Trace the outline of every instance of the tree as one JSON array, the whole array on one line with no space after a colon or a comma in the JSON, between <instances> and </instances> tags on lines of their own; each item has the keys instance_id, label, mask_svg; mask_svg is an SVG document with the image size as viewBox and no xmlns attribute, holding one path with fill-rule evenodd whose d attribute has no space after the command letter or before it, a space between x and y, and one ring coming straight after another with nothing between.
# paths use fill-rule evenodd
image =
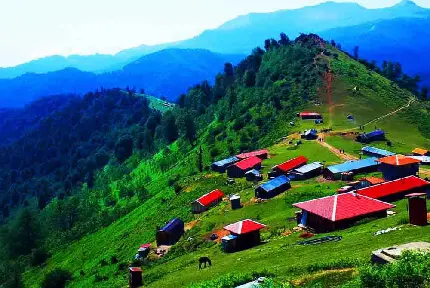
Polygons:
<instances>
[{"instance_id":1,"label":"tree","mask_svg":"<svg viewBox=\"0 0 430 288\"><path fill-rule=\"evenodd\" d=\"M39 195L38 200L38 208L41 210L43 210L46 206L48 202L48 201L47 197L45 193L41 193L43 194Z\"/></svg>"},{"instance_id":2,"label":"tree","mask_svg":"<svg viewBox=\"0 0 430 288\"><path fill-rule=\"evenodd\" d=\"M177 104L178 104L180 108L184 108L186 104L186 96L185 94L181 94L177 102Z\"/></svg>"},{"instance_id":3,"label":"tree","mask_svg":"<svg viewBox=\"0 0 430 288\"><path fill-rule=\"evenodd\" d=\"M40 239L40 228L38 220L32 210L26 208L22 210L13 224L9 232L10 232L9 239L10 251L14 256L21 255L26 255L30 254L33 249L37 248L38 243Z\"/></svg>"},{"instance_id":4,"label":"tree","mask_svg":"<svg viewBox=\"0 0 430 288\"><path fill-rule=\"evenodd\" d=\"M64 288L66 285L68 281L72 280L72 273L68 271L61 269L57 268L47 274L44 279L41 285L41 288Z\"/></svg>"},{"instance_id":5,"label":"tree","mask_svg":"<svg viewBox=\"0 0 430 288\"><path fill-rule=\"evenodd\" d=\"M202 146L199 147L198 158L198 168L200 172L203 172L203 151Z\"/></svg>"},{"instance_id":6,"label":"tree","mask_svg":"<svg viewBox=\"0 0 430 288\"><path fill-rule=\"evenodd\" d=\"M353 51L354 55L354 59L358 60L359 56L359 46L355 46L354 49L354 53Z\"/></svg>"},{"instance_id":7,"label":"tree","mask_svg":"<svg viewBox=\"0 0 430 288\"><path fill-rule=\"evenodd\" d=\"M116 143L115 148L115 155L119 162L121 163L123 162L130 157L133 153L133 138L129 135L125 135L120 138L120 140Z\"/></svg>"},{"instance_id":8,"label":"tree","mask_svg":"<svg viewBox=\"0 0 430 288\"><path fill-rule=\"evenodd\" d=\"M279 44L283 46L286 46L290 44L290 40L286 34L282 32L280 35L280 37Z\"/></svg>"},{"instance_id":9,"label":"tree","mask_svg":"<svg viewBox=\"0 0 430 288\"><path fill-rule=\"evenodd\" d=\"M168 113L167 111L162 119L162 124L161 122L163 136L164 138L169 144L175 141L178 137L178 128L177 128L175 115L172 112L168 111Z\"/></svg>"},{"instance_id":10,"label":"tree","mask_svg":"<svg viewBox=\"0 0 430 288\"><path fill-rule=\"evenodd\" d=\"M181 114L178 120L179 125L182 136L183 136L191 143L193 143L195 139L196 135L196 126L194 122L193 118L189 113L182 115Z\"/></svg>"},{"instance_id":11,"label":"tree","mask_svg":"<svg viewBox=\"0 0 430 288\"><path fill-rule=\"evenodd\" d=\"M335 40L331 40L331 43L332 47L336 47L336 43Z\"/></svg>"},{"instance_id":12,"label":"tree","mask_svg":"<svg viewBox=\"0 0 430 288\"><path fill-rule=\"evenodd\" d=\"M267 52L270 50L271 46L271 41L270 39L267 39L266 38L265 43L264 47Z\"/></svg>"},{"instance_id":13,"label":"tree","mask_svg":"<svg viewBox=\"0 0 430 288\"><path fill-rule=\"evenodd\" d=\"M246 87L251 87L255 86L256 82L256 74L254 70L247 70L245 73L245 83Z\"/></svg>"},{"instance_id":14,"label":"tree","mask_svg":"<svg viewBox=\"0 0 430 288\"><path fill-rule=\"evenodd\" d=\"M394 74L396 79L400 78L403 74L403 72L401 64L398 62L396 62L394 66Z\"/></svg>"},{"instance_id":15,"label":"tree","mask_svg":"<svg viewBox=\"0 0 430 288\"><path fill-rule=\"evenodd\" d=\"M423 87L420 94L420 98L424 100L428 100L428 96L429 90L427 87Z\"/></svg>"}]
</instances>

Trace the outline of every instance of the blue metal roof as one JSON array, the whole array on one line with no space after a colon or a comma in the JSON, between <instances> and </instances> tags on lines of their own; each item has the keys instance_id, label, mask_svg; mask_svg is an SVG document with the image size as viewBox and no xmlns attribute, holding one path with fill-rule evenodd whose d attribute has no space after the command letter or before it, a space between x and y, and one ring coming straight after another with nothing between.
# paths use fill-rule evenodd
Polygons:
<instances>
[{"instance_id":1,"label":"blue metal roof","mask_svg":"<svg viewBox=\"0 0 430 288\"><path fill-rule=\"evenodd\" d=\"M368 167L379 165L379 164L376 157L372 157L370 158L354 161L348 161L344 163L336 165L331 166L327 168L330 171L335 174L338 173L350 172L351 171Z\"/></svg>"},{"instance_id":2,"label":"blue metal roof","mask_svg":"<svg viewBox=\"0 0 430 288\"><path fill-rule=\"evenodd\" d=\"M368 138L369 138L378 136L383 135L386 133L382 130L376 130L374 131L373 131L364 135Z\"/></svg>"},{"instance_id":3,"label":"blue metal roof","mask_svg":"<svg viewBox=\"0 0 430 288\"><path fill-rule=\"evenodd\" d=\"M311 130L306 130L304 134L305 136L310 135L316 135L318 134L317 130L313 129L309 129Z\"/></svg>"},{"instance_id":4,"label":"blue metal roof","mask_svg":"<svg viewBox=\"0 0 430 288\"><path fill-rule=\"evenodd\" d=\"M287 176L283 175L282 175L263 184L259 186L259 187L268 192L280 187L281 186L287 183L290 183L290 179Z\"/></svg>"},{"instance_id":5,"label":"blue metal roof","mask_svg":"<svg viewBox=\"0 0 430 288\"><path fill-rule=\"evenodd\" d=\"M385 157L396 155L395 153L385 150L374 147L368 146L361 148L362 153L363 152L366 152L379 155Z\"/></svg>"},{"instance_id":6,"label":"blue metal roof","mask_svg":"<svg viewBox=\"0 0 430 288\"><path fill-rule=\"evenodd\" d=\"M174 218L164 226L161 230L164 231L169 232L173 230L179 225L184 225L183 221L182 220L178 218Z\"/></svg>"},{"instance_id":7,"label":"blue metal roof","mask_svg":"<svg viewBox=\"0 0 430 288\"><path fill-rule=\"evenodd\" d=\"M252 174L256 176L260 176L261 174L258 170L254 169L251 170L245 173L245 175L248 174Z\"/></svg>"},{"instance_id":8,"label":"blue metal roof","mask_svg":"<svg viewBox=\"0 0 430 288\"><path fill-rule=\"evenodd\" d=\"M303 174L319 169L323 167L322 163L318 162L314 162L303 166L299 168L294 170L294 172L295 172Z\"/></svg>"},{"instance_id":9,"label":"blue metal roof","mask_svg":"<svg viewBox=\"0 0 430 288\"><path fill-rule=\"evenodd\" d=\"M239 161L239 158L235 157L237 156L232 156L232 157L221 160L213 163L213 165L222 167L223 166L230 164L234 164L234 163Z\"/></svg>"}]
</instances>

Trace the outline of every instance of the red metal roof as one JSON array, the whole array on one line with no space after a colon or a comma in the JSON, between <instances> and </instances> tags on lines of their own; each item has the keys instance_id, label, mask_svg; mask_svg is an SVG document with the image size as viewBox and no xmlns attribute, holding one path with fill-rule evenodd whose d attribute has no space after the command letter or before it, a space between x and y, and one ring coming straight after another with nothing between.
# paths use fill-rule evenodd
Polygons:
<instances>
[{"instance_id":1,"label":"red metal roof","mask_svg":"<svg viewBox=\"0 0 430 288\"><path fill-rule=\"evenodd\" d=\"M243 153L236 155L237 158L242 159L251 158L249 157L258 156L256 157L261 156L267 155L269 154L268 150L264 149L263 150L259 150L251 152Z\"/></svg>"},{"instance_id":2,"label":"red metal roof","mask_svg":"<svg viewBox=\"0 0 430 288\"><path fill-rule=\"evenodd\" d=\"M303 156L299 156L295 158L287 161L274 167L275 168L277 168L284 172L288 172L306 164L308 160L308 159Z\"/></svg>"},{"instance_id":3,"label":"red metal roof","mask_svg":"<svg viewBox=\"0 0 430 288\"><path fill-rule=\"evenodd\" d=\"M354 218L386 210L387 210L396 206L394 205L350 192L321 198L299 203L293 204L293 206L317 215L334 222L337 221Z\"/></svg>"},{"instance_id":4,"label":"red metal roof","mask_svg":"<svg viewBox=\"0 0 430 288\"><path fill-rule=\"evenodd\" d=\"M320 113L312 112L302 112L298 115L300 115L300 117L307 116L321 116L321 115Z\"/></svg>"},{"instance_id":5,"label":"red metal roof","mask_svg":"<svg viewBox=\"0 0 430 288\"><path fill-rule=\"evenodd\" d=\"M145 244L144 244L139 247L141 249L146 249L151 247L151 244L149 243Z\"/></svg>"},{"instance_id":6,"label":"red metal roof","mask_svg":"<svg viewBox=\"0 0 430 288\"><path fill-rule=\"evenodd\" d=\"M216 201L223 198L224 197L224 193L220 190L216 189L202 196L198 199L196 201L200 203L200 204L204 206L208 206L215 201Z\"/></svg>"},{"instance_id":7,"label":"red metal roof","mask_svg":"<svg viewBox=\"0 0 430 288\"><path fill-rule=\"evenodd\" d=\"M422 179L415 176L409 176L404 178L403 178L392 181L386 182L365 188L357 190L356 193L367 196L372 198L379 199L384 197L398 194L403 193L417 189L422 188L430 187L430 183Z\"/></svg>"},{"instance_id":8,"label":"red metal roof","mask_svg":"<svg viewBox=\"0 0 430 288\"><path fill-rule=\"evenodd\" d=\"M241 234L245 234L256 231L262 229L266 227L266 225L257 222L249 219L247 219L229 225L224 227L224 229L229 231L233 233L241 235Z\"/></svg>"},{"instance_id":9,"label":"red metal roof","mask_svg":"<svg viewBox=\"0 0 430 288\"><path fill-rule=\"evenodd\" d=\"M142 269L139 267L129 267L129 270L132 272L142 272Z\"/></svg>"},{"instance_id":10,"label":"red metal roof","mask_svg":"<svg viewBox=\"0 0 430 288\"><path fill-rule=\"evenodd\" d=\"M401 155L396 155L392 156L381 158L377 160L378 162L390 165L399 166L401 166L413 164L417 164L421 162L422 161L413 158Z\"/></svg>"},{"instance_id":11,"label":"red metal roof","mask_svg":"<svg viewBox=\"0 0 430 288\"><path fill-rule=\"evenodd\" d=\"M261 163L262 161L261 159L255 156L248 158L234 164L234 166L236 166L242 170L250 169L254 167L256 165Z\"/></svg>"},{"instance_id":12,"label":"red metal roof","mask_svg":"<svg viewBox=\"0 0 430 288\"><path fill-rule=\"evenodd\" d=\"M366 177L368 178L363 178L359 180L362 181L367 181L373 185L380 184L380 183L384 183L385 181L384 179L376 177Z\"/></svg>"}]
</instances>

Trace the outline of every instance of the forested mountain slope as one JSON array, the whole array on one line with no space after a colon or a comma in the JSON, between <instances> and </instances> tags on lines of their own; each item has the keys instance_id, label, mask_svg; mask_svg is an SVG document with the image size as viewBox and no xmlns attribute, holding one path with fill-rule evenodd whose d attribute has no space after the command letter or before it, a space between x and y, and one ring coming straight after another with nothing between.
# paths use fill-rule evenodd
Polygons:
<instances>
[{"instance_id":1,"label":"forested mountain slope","mask_svg":"<svg viewBox=\"0 0 430 288\"><path fill-rule=\"evenodd\" d=\"M337 163L341 160L313 141L299 147L282 142L282 138L314 126L313 122L296 121L296 113L306 109L323 113L326 123L320 128L350 129L404 105L413 98L412 94L341 52L315 35L302 35L293 42L283 38L266 44L267 51L257 49L235 67L228 62L224 67L224 71L216 77L213 87L207 82L199 83L178 99L178 106L161 116L157 126L143 116L138 122L130 120L133 127L122 126L131 136L132 141L119 141L110 151L125 161L112 160L91 178L81 180L71 187L71 196L57 197L41 211L31 212L32 203L4 228L1 238L4 258L1 268L2 281L18 281L20 268L26 270L22 279L28 287L37 287L48 273L58 267L70 272L72 277L69 287L121 287L127 285L127 267L140 244L154 241L154 229L174 217L181 217L191 228L165 257L134 264L143 266L145 285L151 287L183 287L206 280L222 277L234 267L238 276L255 271L259 275L273 275L283 282L306 274L310 271L320 271L336 257L342 256L341 268L357 265L354 261L367 259L369 250L398 241L416 237L426 240L426 231L409 228L390 238L368 238L371 230L393 225L397 218L365 224L363 230L347 230L338 250L331 245L307 249L292 245L299 239L297 234L286 238L281 236L294 213L291 203L329 195L344 183L301 182L283 197L260 205L252 201L254 184L240 180L233 186L225 185L225 176L207 170L213 160L240 152L265 147L269 148L272 158L267 161L263 172L289 158L303 154L313 161ZM403 150L425 143L430 137L426 123L429 119L428 103L418 102L383 125L393 143L392 149ZM221 230L223 226L245 218L252 218L270 226L262 237L267 243L258 248L228 255L221 252L218 244L206 240L209 234ZM232 211L225 202L196 219L190 212L190 202L217 187L228 194L239 193L246 205L240 210ZM215 261L213 267L197 273L196 259L207 254ZM49 252L53 255L34 264L35 253L31 248ZM37 236L31 246L18 240L31 233ZM327 80L330 73L333 77L332 97L328 97ZM132 95L126 95L125 102L141 110ZM32 219L26 229L17 229L26 219ZM349 122L345 117L353 113L357 122ZM319 252L320 266L316 266L314 254ZM83 99L90 102L95 96L91 94ZM143 131L142 139L134 130ZM155 127L154 134L149 133L150 127ZM297 123L294 128L290 124L291 120ZM89 118L94 114L81 113ZM406 211L400 210L398 214L405 215ZM50 229L37 229L38 225ZM83 116L80 122L88 123ZM21 255L20 261L12 260ZM139 139L145 140L139 147ZM357 241L362 249L356 249ZM114 121L123 125L125 121ZM154 145L147 151L148 144ZM339 249L346 252L339 255Z\"/></svg>"}]
</instances>

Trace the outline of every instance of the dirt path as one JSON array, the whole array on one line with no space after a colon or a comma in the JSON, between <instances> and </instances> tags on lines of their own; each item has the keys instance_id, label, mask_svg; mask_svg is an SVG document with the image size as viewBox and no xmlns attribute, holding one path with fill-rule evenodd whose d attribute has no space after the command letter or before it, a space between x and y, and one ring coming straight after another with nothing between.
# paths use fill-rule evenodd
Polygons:
<instances>
[{"instance_id":1,"label":"dirt path","mask_svg":"<svg viewBox=\"0 0 430 288\"><path fill-rule=\"evenodd\" d=\"M357 160L359 159L355 156L351 155L347 153L341 153L339 149L338 149L326 142L325 141L325 134L323 133L319 133L318 137L323 141L317 140L317 143L324 147L325 147L331 151L332 153L336 155L340 158L347 161L350 160Z\"/></svg>"}]
</instances>

